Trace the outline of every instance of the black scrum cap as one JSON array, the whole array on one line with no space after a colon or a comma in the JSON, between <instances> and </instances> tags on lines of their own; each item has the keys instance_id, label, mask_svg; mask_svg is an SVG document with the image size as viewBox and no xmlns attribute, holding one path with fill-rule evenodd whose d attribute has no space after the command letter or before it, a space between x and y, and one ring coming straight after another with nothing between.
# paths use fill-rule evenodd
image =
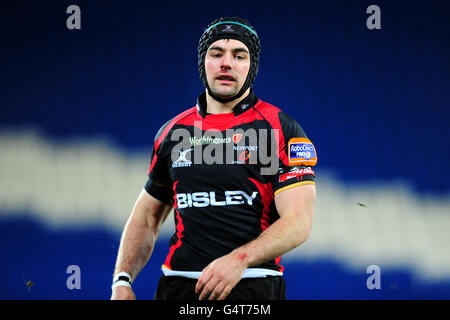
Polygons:
<instances>
[{"instance_id":1,"label":"black scrum cap","mask_svg":"<svg viewBox=\"0 0 450 320\"><path fill-rule=\"evenodd\" d=\"M246 90L253 85L255 79L258 71L259 61L261 46L258 36L254 28L245 19L233 17L223 17L225 18L220 18L210 23L203 33L200 39L198 49L198 68L201 80L211 96L216 100L222 102L228 102L238 98L243 95ZM209 87L206 76L205 67L205 56L207 51L211 44L220 39L234 39L242 42L248 47L250 54L250 69L246 80L243 86L237 95L227 99L219 98L212 93Z\"/></svg>"}]
</instances>

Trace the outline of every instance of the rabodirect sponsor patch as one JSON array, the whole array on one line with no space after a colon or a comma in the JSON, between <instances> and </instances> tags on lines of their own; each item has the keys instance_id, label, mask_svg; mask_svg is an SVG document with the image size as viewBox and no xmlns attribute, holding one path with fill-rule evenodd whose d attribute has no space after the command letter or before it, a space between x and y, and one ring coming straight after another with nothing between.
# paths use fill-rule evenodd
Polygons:
<instances>
[{"instance_id":1,"label":"rabodirect sponsor patch","mask_svg":"<svg viewBox=\"0 0 450 320\"><path fill-rule=\"evenodd\" d=\"M311 141L307 138L293 138L288 141L289 153L289 166L296 165L301 165L312 166L316 165L317 161L317 156L315 148Z\"/></svg>"}]
</instances>

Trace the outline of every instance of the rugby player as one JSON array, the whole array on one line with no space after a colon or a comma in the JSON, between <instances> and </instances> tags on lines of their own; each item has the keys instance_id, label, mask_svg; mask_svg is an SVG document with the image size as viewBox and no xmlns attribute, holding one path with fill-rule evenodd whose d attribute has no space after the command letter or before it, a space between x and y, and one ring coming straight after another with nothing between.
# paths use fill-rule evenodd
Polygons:
<instances>
[{"instance_id":1,"label":"rugby player","mask_svg":"<svg viewBox=\"0 0 450 320\"><path fill-rule=\"evenodd\" d=\"M175 228L154 298L186 300L201 299L287 299L280 256L305 242L311 231L315 198L315 173L313 169L317 162L316 149L298 122L278 108L258 98L252 87L258 71L261 46L256 30L244 18L219 18L207 26L200 39L198 49L198 70L206 90L198 98L195 106L183 112L163 125L155 137L147 181L137 200L123 232L114 273L111 299L135 299L131 284L150 258L161 226L173 208Z\"/></svg>"}]
</instances>

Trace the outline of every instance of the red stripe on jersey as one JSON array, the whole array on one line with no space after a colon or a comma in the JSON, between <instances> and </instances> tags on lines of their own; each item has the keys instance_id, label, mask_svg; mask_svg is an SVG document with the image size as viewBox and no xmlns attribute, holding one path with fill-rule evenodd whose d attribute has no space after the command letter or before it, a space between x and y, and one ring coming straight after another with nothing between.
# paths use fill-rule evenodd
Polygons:
<instances>
[{"instance_id":1,"label":"red stripe on jersey","mask_svg":"<svg viewBox=\"0 0 450 320\"><path fill-rule=\"evenodd\" d=\"M262 201L263 205L263 210L261 218L261 230L263 231L269 227L270 226L268 213L270 212L270 206L274 198L274 195L273 188L270 182L266 184L264 184L261 182L257 180L251 178L247 178L252 182L253 182L258 189L261 196Z\"/></svg>"},{"instance_id":2,"label":"red stripe on jersey","mask_svg":"<svg viewBox=\"0 0 450 320\"><path fill-rule=\"evenodd\" d=\"M261 220L261 228L262 232L270 226L268 213L270 212L270 206L274 198L273 188L271 183L264 184L261 182L251 178L248 179L253 182L259 190L262 200L264 206L262 215ZM278 271L282 272L284 269L284 267L280 265L281 258L280 256L275 258L275 262L279 267Z\"/></svg>"},{"instance_id":3,"label":"red stripe on jersey","mask_svg":"<svg viewBox=\"0 0 450 320\"><path fill-rule=\"evenodd\" d=\"M275 258L275 263L279 266L279 270L277 271L282 272L283 272L285 268L281 265L280 266L281 256Z\"/></svg>"},{"instance_id":4,"label":"red stripe on jersey","mask_svg":"<svg viewBox=\"0 0 450 320\"><path fill-rule=\"evenodd\" d=\"M192 113L196 114L195 113L196 111L196 107L193 107L183 112L174 118L165 128L159 137L155 142L154 145L154 149L155 153L148 171L148 175L149 175L153 168L156 162L157 158L157 154L156 152L164 139L167 135L170 130L179 120L184 118L184 117L188 116Z\"/></svg>"},{"instance_id":5,"label":"red stripe on jersey","mask_svg":"<svg viewBox=\"0 0 450 320\"><path fill-rule=\"evenodd\" d=\"M174 118L166 127L163 131L162 133L155 143L155 152L170 130L177 122L191 114L195 114L196 110L196 107L193 107L183 112Z\"/></svg>"},{"instance_id":6,"label":"red stripe on jersey","mask_svg":"<svg viewBox=\"0 0 450 320\"><path fill-rule=\"evenodd\" d=\"M147 175L149 175L153 168L156 163L157 159L157 156L156 151L155 153L152 160L151 164L148 171Z\"/></svg>"},{"instance_id":7,"label":"red stripe on jersey","mask_svg":"<svg viewBox=\"0 0 450 320\"><path fill-rule=\"evenodd\" d=\"M255 109L261 113L264 118L268 121L274 130L278 130L278 137L277 142L279 153L279 157L282 162L287 166L289 165L289 161L285 149L286 146L284 136L279 118L279 112L282 111L278 108L265 102L261 102L263 103L255 105Z\"/></svg>"},{"instance_id":8,"label":"red stripe on jersey","mask_svg":"<svg viewBox=\"0 0 450 320\"><path fill-rule=\"evenodd\" d=\"M177 220L176 231L177 229L177 235L178 239L176 243L170 247L169 252L164 263L164 265L171 269L171 267L170 263L175 250L181 246L182 242L184 227L181 216L178 210L177 209L177 199L176 186L179 181L175 181L173 186L174 194L174 210L176 214Z\"/></svg>"},{"instance_id":9,"label":"red stripe on jersey","mask_svg":"<svg viewBox=\"0 0 450 320\"><path fill-rule=\"evenodd\" d=\"M256 113L254 109L253 109L236 116L232 113L206 115L204 119L198 112L191 114L178 122L178 124L190 126L193 126L202 130L217 131L223 131L246 123L250 123L256 120L264 120L259 113ZM255 106L262 103L261 99Z\"/></svg>"}]
</instances>

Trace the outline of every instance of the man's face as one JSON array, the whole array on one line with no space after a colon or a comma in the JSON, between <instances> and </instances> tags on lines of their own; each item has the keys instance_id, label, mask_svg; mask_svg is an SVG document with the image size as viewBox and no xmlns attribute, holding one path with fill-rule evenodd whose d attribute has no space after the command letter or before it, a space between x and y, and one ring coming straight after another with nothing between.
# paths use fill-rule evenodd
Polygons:
<instances>
[{"instance_id":1,"label":"man's face","mask_svg":"<svg viewBox=\"0 0 450 320\"><path fill-rule=\"evenodd\" d=\"M240 41L233 39L222 39L216 41L209 47L205 57L205 70L208 83L213 94L221 98L231 98L239 92L246 80L250 67L250 54L246 45Z\"/></svg>"}]
</instances>

